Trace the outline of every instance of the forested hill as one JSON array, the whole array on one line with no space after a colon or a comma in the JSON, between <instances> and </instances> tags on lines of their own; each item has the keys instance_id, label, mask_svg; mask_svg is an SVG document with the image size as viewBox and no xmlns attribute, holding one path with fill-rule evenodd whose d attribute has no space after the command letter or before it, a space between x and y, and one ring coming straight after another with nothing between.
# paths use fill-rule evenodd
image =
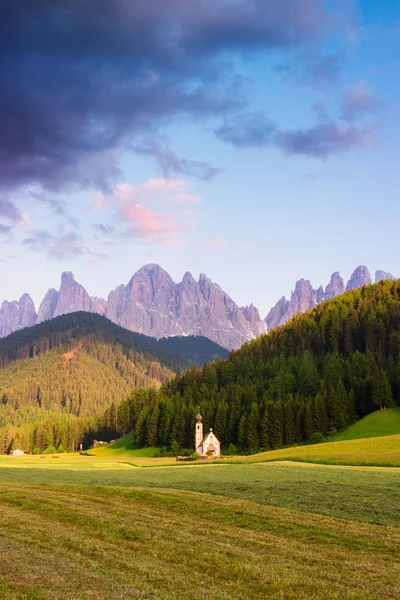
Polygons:
<instances>
[{"instance_id":1,"label":"forested hill","mask_svg":"<svg viewBox=\"0 0 400 600\"><path fill-rule=\"evenodd\" d=\"M308 440L316 432L326 435L329 431L345 429L348 425L377 408L400 404L400 280L383 282L353 290L324 303L307 313L298 315L286 325L245 345L238 351L231 353L228 360L222 360L172 379L162 387L157 396L131 419L130 426L134 428L138 440L145 444L150 442L169 446L174 441L182 447L191 447L194 417L200 405L206 428L212 426L225 447L232 443L242 450L274 447Z\"/></svg>"},{"instance_id":2,"label":"forested hill","mask_svg":"<svg viewBox=\"0 0 400 600\"><path fill-rule=\"evenodd\" d=\"M188 338L158 341L126 330L112 323L103 317L88 313L73 313L15 333L0 341L0 453L10 449L10 443L21 446L28 451L36 446L43 450L49 444L41 438L41 431L46 430L47 439L59 438L58 442L72 450L73 445L60 435L60 431L76 430L75 441L90 429L95 430L108 406L116 406L136 388L157 388L176 374L204 361L227 355L227 351L205 338Z\"/></svg>"},{"instance_id":3,"label":"forested hill","mask_svg":"<svg viewBox=\"0 0 400 600\"><path fill-rule=\"evenodd\" d=\"M99 315L86 312L77 312L63 315L35 326L15 332L0 340L0 368L12 361L24 358L30 358L46 353L50 350L62 346L74 347L76 341L89 336L99 338L105 343L118 344L127 351L139 352L146 357L168 367L177 373L191 366L198 365L228 356L228 351L210 340L201 336L197 337L193 336L166 338L159 340L124 329Z\"/></svg>"}]
</instances>

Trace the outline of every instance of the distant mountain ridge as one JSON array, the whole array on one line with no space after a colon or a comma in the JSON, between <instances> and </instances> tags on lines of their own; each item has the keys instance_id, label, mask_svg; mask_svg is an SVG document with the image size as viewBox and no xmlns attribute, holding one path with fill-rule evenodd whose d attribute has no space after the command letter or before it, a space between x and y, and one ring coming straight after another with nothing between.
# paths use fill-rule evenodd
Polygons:
<instances>
[{"instance_id":1,"label":"distant mountain ridge","mask_svg":"<svg viewBox=\"0 0 400 600\"><path fill-rule=\"evenodd\" d=\"M158 265L150 264L144 266L135 273L127 285L121 285L109 293L107 300L90 296L82 285L77 282L71 272L62 273L60 290L49 289L40 305L37 313L33 302L28 294L24 294L19 301L3 302L0 308L0 338L18 330L38 324L64 314L82 311L98 314L127 329L158 339L177 336L203 336L229 350L241 348L243 343L284 324L298 313L307 311L322 302L350 290L372 282L369 270L364 266L357 267L346 285L339 272L333 273L328 286L314 289L309 280L302 279L297 282L290 298L282 297L263 321L257 308L253 304L241 308L215 283L202 273L197 282L188 271L180 283L175 283L169 274ZM375 275L375 282L385 279L394 279L393 274L378 270Z\"/></svg>"},{"instance_id":2,"label":"distant mountain ridge","mask_svg":"<svg viewBox=\"0 0 400 600\"><path fill-rule=\"evenodd\" d=\"M268 331L285 324L297 314L305 312L313 308L325 300L328 300L346 292L372 283L372 278L367 266L362 265L356 268L347 284L345 284L343 279L339 272L334 272L331 276L330 282L325 289L321 286L317 289L313 288L309 280L302 279L296 282L295 288L292 292L289 301L284 295L270 311L265 319L265 321ZM378 269L375 274L375 282L377 283L382 280L394 280L395 278L392 274Z\"/></svg>"},{"instance_id":3,"label":"distant mountain ridge","mask_svg":"<svg viewBox=\"0 0 400 600\"><path fill-rule=\"evenodd\" d=\"M49 289L41 303L37 315L32 299L26 294L17 302L3 302L0 309L0 337L4 337L17 330L47 321L61 315L81 311L96 313L129 330L159 339L164 337L183 336L203 336L225 348L238 348L244 343L267 331L257 309L252 305L248 307L240 307L216 284L205 275L201 274L198 283L188 271L180 283L175 283L169 274L158 265L150 264L143 267L135 273L127 285L122 285L110 292L107 300L89 296L84 287L77 282L71 272L62 273L60 290Z\"/></svg>"}]
</instances>

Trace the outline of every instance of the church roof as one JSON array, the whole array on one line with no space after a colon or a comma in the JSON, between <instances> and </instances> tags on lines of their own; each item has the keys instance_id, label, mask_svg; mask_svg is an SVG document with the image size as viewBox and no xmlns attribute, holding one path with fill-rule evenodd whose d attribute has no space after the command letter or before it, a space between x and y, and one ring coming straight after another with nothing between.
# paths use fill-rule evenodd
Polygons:
<instances>
[{"instance_id":1,"label":"church roof","mask_svg":"<svg viewBox=\"0 0 400 600\"><path fill-rule=\"evenodd\" d=\"M211 428L210 432L205 435L200 445L201 445L206 442L210 435L212 434L214 438L216 443L220 443L217 437ZM211 450L211 447L210 448Z\"/></svg>"}]
</instances>

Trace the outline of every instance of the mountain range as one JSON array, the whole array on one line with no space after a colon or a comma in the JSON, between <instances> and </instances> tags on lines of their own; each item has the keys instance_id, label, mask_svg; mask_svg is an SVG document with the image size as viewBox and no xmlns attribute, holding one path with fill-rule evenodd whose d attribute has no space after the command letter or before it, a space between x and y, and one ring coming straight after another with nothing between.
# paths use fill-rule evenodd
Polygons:
<instances>
[{"instance_id":1,"label":"mountain range","mask_svg":"<svg viewBox=\"0 0 400 600\"><path fill-rule=\"evenodd\" d=\"M342 277L339 272L334 272L331 276L330 282L325 289L321 286L314 290L309 280L301 279L297 282L289 300L284 295L270 311L265 319L268 331L285 324L298 313L303 313L313 308L322 302L330 299L343 293L372 283L372 278L367 266L360 266L353 272L346 286ZM375 274L375 283L384 280L393 280L396 278L392 274L378 269Z\"/></svg>"},{"instance_id":2,"label":"mountain range","mask_svg":"<svg viewBox=\"0 0 400 600\"><path fill-rule=\"evenodd\" d=\"M339 272L333 273L327 287L314 289L309 280L302 279L297 282L290 298L282 297L263 321L257 308L253 304L241 308L216 284L202 273L197 282L188 271L180 283L175 283L169 274L158 265L150 264L144 266L135 273L127 285L122 285L110 292L107 300L90 296L82 285L77 282L71 272L62 273L60 290L49 289L40 305L37 313L30 295L25 294L17 301L4 301L0 308L0 337L4 337L15 331L41 323L61 315L81 311L96 313L129 330L159 339L176 336L203 336L228 349L238 349L246 342L285 323L298 313L307 311L323 301L350 290L372 282L371 274L365 266L358 266L346 286ZM376 271L375 282L385 279L394 279L393 275L384 271Z\"/></svg>"}]
</instances>

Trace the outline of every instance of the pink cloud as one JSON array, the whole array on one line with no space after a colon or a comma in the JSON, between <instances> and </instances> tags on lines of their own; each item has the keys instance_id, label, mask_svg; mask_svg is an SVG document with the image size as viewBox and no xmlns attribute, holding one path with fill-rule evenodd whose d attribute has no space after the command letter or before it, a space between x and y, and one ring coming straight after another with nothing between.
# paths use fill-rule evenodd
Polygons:
<instances>
[{"instance_id":1,"label":"pink cloud","mask_svg":"<svg viewBox=\"0 0 400 600\"><path fill-rule=\"evenodd\" d=\"M170 206L188 203L197 203L201 202L201 196L198 194L193 194L187 191L187 182L182 180L169 180L162 178L154 178L136 187L131 186L128 184L120 184L114 187L113 192L116 196L130 200L135 199L137 203L142 204L150 202L155 202L161 205Z\"/></svg>"},{"instance_id":2,"label":"pink cloud","mask_svg":"<svg viewBox=\"0 0 400 600\"><path fill-rule=\"evenodd\" d=\"M216 238L214 239L210 239L203 241L203 246L205 247L212 248L216 248L224 246L227 244L227 240L223 238Z\"/></svg>"},{"instance_id":3,"label":"pink cloud","mask_svg":"<svg viewBox=\"0 0 400 600\"><path fill-rule=\"evenodd\" d=\"M187 209L179 211L156 210L150 204L162 205L166 207L200 201L200 196L191 194L187 190L187 182L179 181L168 181L164 179L152 179L147 182L136 187L125 184L119 184L113 188L112 196L108 199L113 205L119 217L127 226L128 235L143 239L161 247L181 246L185 244L184 232L197 227L197 222L193 217L193 211Z\"/></svg>"}]
</instances>

